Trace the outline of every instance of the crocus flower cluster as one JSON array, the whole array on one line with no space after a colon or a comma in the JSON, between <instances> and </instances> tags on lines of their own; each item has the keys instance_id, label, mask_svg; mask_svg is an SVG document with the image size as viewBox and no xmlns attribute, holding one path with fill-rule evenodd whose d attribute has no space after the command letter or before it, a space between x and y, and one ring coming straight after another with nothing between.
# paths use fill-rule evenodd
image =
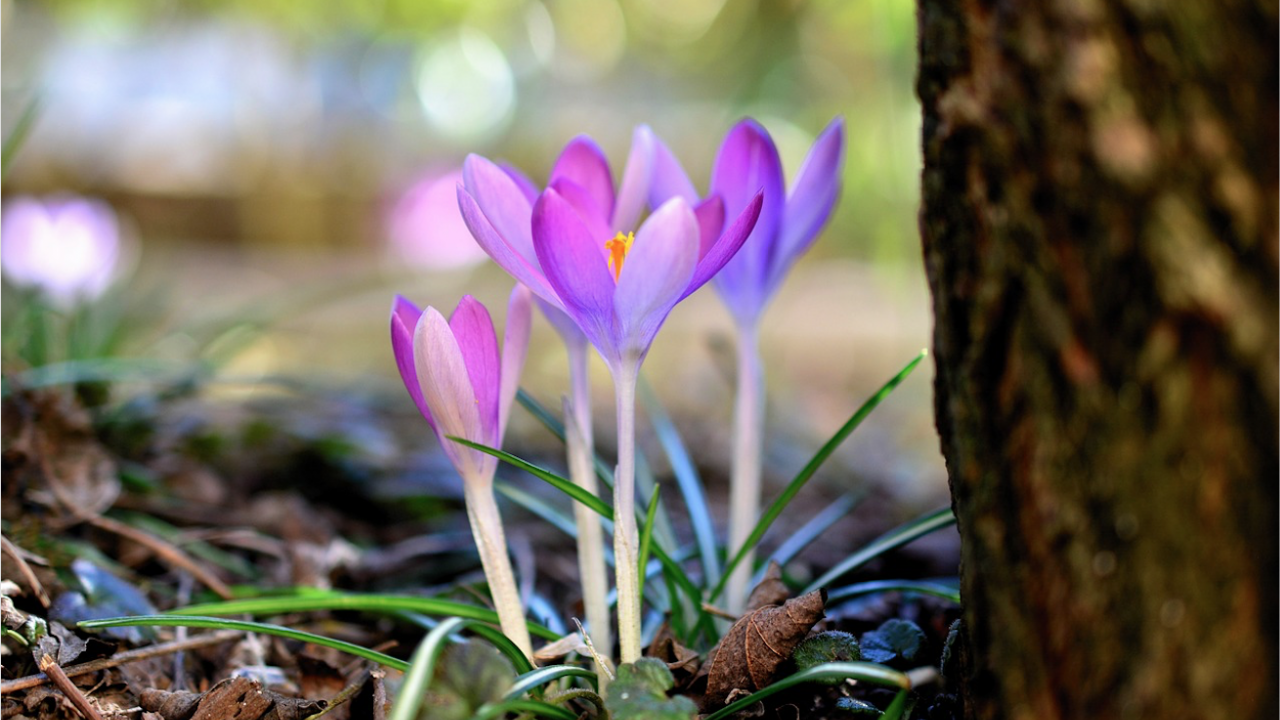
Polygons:
<instances>
[{"instance_id":1,"label":"crocus flower cluster","mask_svg":"<svg viewBox=\"0 0 1280 720\"><path fill-rule=\"evenodd\" d=\"M110 206L99 200L70 196L52 197L44 200L23 196L5 202L1 229L0 264L6 277L17 284L39 289L56 305L67 308L79 302L95 299L107 289L116 275L121 255L121 240L116 216Z\"/></svg>"},{"instance_id":2,"label":"crocus flower cluster","mask_svg":"<svg viewBox=\"0 0 1280 720\"><path fill-rule=\"evenodd\" d=\"M475 155L467 158L456 197L464 222L482 249L523 286L533 293L572 351L585 338L600 354L613 374L617 404L618 454L614 491L618 631L623 663L640 656L638 541L635 512L635 392L639 369L653 341L674 306L713 278L733 316L755 363L743 363L747 393L761 382L754 335L761 313L789 267L812 242L835 202L843 140L842 124L836 119L816 142L789 193L785 191L778 152L762 127L747 119L734 128L722 144L708 195L701 199L673 154L647 127L637 128L620 184L616 187L607 159L590 137L576 137L564 148L542 190L520 173ZM482 306L467 297L448 323L431 308L422 313L400 298L392 314L393 347L406 385L468 484L486 488L491 502L492 458L447 441L453 435L498 448L520 363L507 358L527 340L528 302L513 295L503 360L499 365L491 324ZM735 445L735 467L754 461L758 497L760 436L740 429ZM736 426L761 428L762 398L758 389L739 409ZM505 551L476 535L500 612L505 602L490 567ZM574 386L586 383L583 362ZM570 402L580 425L585 416ZM574 402L582 403L582 393L575 389Z\"/></svg>"}]
</instances>

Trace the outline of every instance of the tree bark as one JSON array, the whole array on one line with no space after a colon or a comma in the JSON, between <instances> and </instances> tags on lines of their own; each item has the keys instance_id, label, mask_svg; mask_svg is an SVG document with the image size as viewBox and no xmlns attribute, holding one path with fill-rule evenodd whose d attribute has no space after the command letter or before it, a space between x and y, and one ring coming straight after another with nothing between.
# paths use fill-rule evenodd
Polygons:
<instances>
[{"instance_id":1,"label":"tree bark","mask_svg":"<svg viewBox=\"0 0 1280 720\"><path fill-rule=\"evenodd\" d=\"M966 716L977 718L1274 718L1277 704L1277 477L1280 471L1277 207L1277 13L1275 3L1238 0L1064 0L1028 4L978 0L919 0L919 93L924 111L921 235L935 312L936 416L961 534Z\"/></svg>"}]
</instances>

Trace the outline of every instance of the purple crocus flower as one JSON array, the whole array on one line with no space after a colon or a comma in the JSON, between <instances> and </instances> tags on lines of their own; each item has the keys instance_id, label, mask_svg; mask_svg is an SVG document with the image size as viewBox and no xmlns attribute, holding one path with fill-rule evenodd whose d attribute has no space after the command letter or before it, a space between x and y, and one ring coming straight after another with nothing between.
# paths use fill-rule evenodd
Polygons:
<instances>
[{"instance_id":1,"label":"purple crocus flower","mask_svg":"<svg viewBox=\"0 0 1280 720\"><path fill-rule=\"evenodd\" d=\"M722 197L728 214L737 211L764 194L757 222L742 249L715 277L716 287L735 320L738 332L738 371L734 419L728 543L731 553L745 544L759 517L765 405L763 366L758 348L760 317L791 266L809 248L829 216L840 190L839 178L843 152L843 121L836 117L817 138L788 192L779 155L767 131L753 119L742 120L730 131L721 145L712 174L711 193ZM694 202L696 193L671 153L654 140L669 167L651 186L651 202L660 202L672 196ZM754 551L750 547L725 579L726 605L731 612L741 612L748 592Z\"/></svg>"},{"instance_id":2,"label":"purple crocus flower","mask_svg":"<svg viewBox=\"0 0 1280 720\"><path fill-rule=\"evenodd\" d=\"M753 119L743 119L728 133L719 150L710 184L711 194L722 197L727 214L739 213L762 191L764 202L751 235L741 250L715 277L717 289L739 325L755 325L791 266L809 248L828 219L839 193L844 140L843 120L837 117L830 122L814 143L789 189L785 185L782 166L775 144L765 129ZM653 186L653 202L660 202L672 197L682 197L691 202L696 200L695 190L677 164L666 172L667 181ZM663 148L666 158L671 154Z\"/></svg>"},{"instance_id":3,"label":"purple crocus flower","mask_svg":"<svg viewBox=\"0 0 1280 720\"><path fill-rule=\"evenodd\" d=\"M527 348L531 321L530 297L527 290L518 285L510 295L505 341L500 355L493 324L486 307L470 295L464 296L448 320L432 306L423 311L401 296L395 298L391 318L391 339L396 362L408 392L440 440L444 451L468 483L476 478L491 481L497 460L492 456L457 445L446 437L455 436L496 448L500 447Z\"/></svg>"},{"instance_id":4,"label":"purple crocus flower","mask_svg":"<svg viewBox=\"0 0 1280 720\"><path fill-rule=\"evenodd\" d=\"M396 363L409 394L438 437L443 448L462 478L468 518L503 631L527 656L532 657L532 648L493 490L496 458L453 442L449 437L459 437L494 448L500 447L527 348L531 319L530 291L518 284L510 296L504 342L500 353L493 325L486 307L470 296L464 296L449 319L430 306L424 312L399 295L393 303L390 324L392 345Z\"/></svg>"},{"instance_id":5,"label":"purple crocus flower","mask_svg":"<svg viewBox=\"0 0 1280 720\"><path fill-rule=\"evenodd\" d=\"M605 155L589 137L579 136L567 145L554 165L547 188L533 198L530 188L499 166L475 154L467 158L458 195L463 217L475 238L497 263L546 302L570 316L614 371L637 368L671 309L716 274L743 244L760 210L760 198L748 198L727 230L721 233L725 215L718 196L696 204L680 196L660 205L633 234L655 176L663 176L671 167L657 156L652 132L638 127L620 189L616 192Z\"/></svg>"},{"instance_id":6,"label":"purple crocus flower","mask_svg":"<svg viewBox=\"0 0 1280 720\"><path fill-rule=\"evenodd\" d=\"M95 299L105 291L116 275L121 254L121 243L116 216L110 206L100 200L63 195L42 201L31 197L19 197L5 203L2 227L3 243L0 258L4 274L16 283L39 288L58 306L69 307L78 302Z\"/></svg>"}]
</instances>

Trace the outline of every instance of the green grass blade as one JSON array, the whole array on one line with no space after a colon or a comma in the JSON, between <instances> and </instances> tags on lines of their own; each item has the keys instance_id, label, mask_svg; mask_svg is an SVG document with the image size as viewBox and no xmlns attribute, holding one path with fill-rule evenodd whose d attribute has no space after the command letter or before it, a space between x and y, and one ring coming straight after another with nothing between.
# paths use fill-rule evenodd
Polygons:
<instances>
[{"instance_id":1,"label":"green grass blade","mask_svg":"<svg viewBox=\"0 0 1280 720\"><path fill-rule=\"evenodd\" d=\"M507 483L497 482L494 488L499 492L530 512L545 520L570 537L576 540L578 535L575 521L563 512L522 489ZM614 566L614 559L611 547L604 547L605 563L610 566ZM612 532L612 522L604 519L603 523L607 531Z\"/></svg>"},{"instance_id":2,"label":"green grass blade","mask_svg":"<svg viewBox=\"0 0 1280 720\"><path fill-rule=\"evenodd\" d=\"M434 598L394 595L375 595L332 593L309 593L302 595L250 598L188 606L170 611L171 615L229 615L234 614L273 615L320 610L351 610L373 612L414 612L430 615L453 616L499 624L497 613L489 609L459 602ZM548 640L557 640L561 636L538 623L526 621L531 634Z\"/></svg>"},{"instance_id":3,"label":"green grass blade","mask_svg":"<svg viewBox=\"0 0 1280 720\"><path fill-rule=\"evenodd\" d=\"M517 401L563 443L566 439L565 426L551 411L534 398L521 387L517 392ZM600 456L593 453L594 465L597 476L608 488L612 488L613 482L613 472Z\"/></svg>"},{"instance_id":4,"label":"green grass blade","mask_svg":"<svg viewBox=\"0 0 1280 720\"><path fill-rule=\"evenodd\" d=\"M751 585L753 587L761 582L770 561L775 562L784 567L798 554L854 508L862 497L847 494L840 496L837 500L813 517L779 546L757 570L752 578Z\"/></svg>"},{"instance_id":5,"label":"green grass blade","mask_svg":"<svg viewBox=\"0 0 1280 720\"><path fill-rule=\"evenodd\" d=\"M879 720L898 720L902 717L906 707L908 695L906 690L900 690L881 716Z\"/></svg>"},{"instance_id":6,"label":"green grass blade","mask_svg":"<svg viewBox=\"0 0 1280 720\"><path fill-rule=\"evenodd\" d=\"M714 525L703 491L701 479L675 426L647 382L638 383L639 393L644 410L667 457L686 505L703 567L704 583L709 585L717 582L720 576L720 566Z\"/></svg>"},{"instance_id":7,"label":"green grass blade","mask_svg":"<svg viewBox=\"0 0 1280 720\"><path fill-rule=\"evenodd\" d=\"M653 538L653 533L657 507L659 502L660 486L655 486L654 491L649 500L644 523L641 527L641 532L639 542L639 555L638 566L643 572L648 566L648 561ZM644 588L646 583L642 582L638 590L639 599L638 604L643 608L643 600ZM678 601L674 596L671 600L673 604Z\"/></svg>"},{"instance_id":8,"label":"green grass blade","mask_svg":"<svg viewBox=\"0 0 1280 720\"><path fill-rule=\"evenodd\" d=\"M518 673L526 673L535 669L530 660L517 645L497 628L482 622L469 623L468 629L494 646L510 660Z\"/></svg>"},{"instance_id":9,"label":"green grass blade","mask_svg":"<svg viewBox=\"0 0 1280 720\"><path fill-rule=\"evenodd\" d=\"M504 451L493 448L458 437L449 436L448 439L470 448L491 455L552 485L566 494L576 501L582 503L599 514L612 521L613 517L612 507L598 496L580 487L570 480Z\"/></svg>"},{"instance_id":10,"label":"green grass blade","mask_svg":"<svg viewBox=\"0 0 1280 720\"><path fill-rule=\"evenodd\" d=\"M828 608L834 603L854 597L883 592L911 592L933 596L945 599L957 605L961 604L959 591L955 587L936 582L903 580L881 580L860 583L829 591L827 604Z\"/></svg>"},{"instance_id":11,"label":"green grass blade","mask_svg":"<svg viewBox=\"0 0 1280 720\"><path fill-rule=\"evenodd\" d=\"M865 402L835 434L820 449L809 462L765 511L751 533L726 567L720 580L715 586L708 598L709 602L715 602L723 591L728 578L742 561L750 548L754 547L789 503L821 466L882 400L890 394L923 360L927 355L926 349L910 362L875 394Z\"/></svg>"},{"instance_id":12,"label":"green grass blade","mask_svg":"<svg viewBox=\"0 0 1280 720\"><path fill-rule=\"evenodd\" d=\"M531 689L565 677L582 677L591 680L594 686L597 676L595 672L571 665L550 665L520 675L506 694L504 700L514 700L519 698Z\"/></svg>"},{"instance_id":13,"label":"green grass blade","mask_svg":"<svg viewBox=\"0 0 1280 720\"><path fill-rule=\"evenodd\" d=\"M884 553L914 540L922 536L955 523L956 519L949 507L945 507L899 526L872 541L868 545L839 563L809 585L803 592L808 592L830 584L834 580Z\"/></svg>"},{"instance_id":14,"label":"green grass blade","mask_svg":"<svg viewBox=\"0 0 1280 720\"><path fill-rule=\"evenodd\" d=\"M841 680L849 678L908 691L911 687L909 678L903 673L878 664L859 662L833 662L819 665L792 675L703 717L703 720L719 720L730 717L736 713L770 696L799 684L819 680Z\"/></svg>"},{"instance_id":15,"label":"green grass blade","mask_svg":"<svg viewBox=\"0 0 1280 720\"><path fill-rule=\"evenodd\" d=\"M550 718L554 720L578 720L578 715L564 708L541 701L522 699L516 699L494 704L487 704L478 709L472 720L491 720L495 718L502 718L514 713L539 717Z\"/></svg>"},{"instance_id":16,"label":"green grass blade","mask_svg":"<svg viewBox=\"0 0 1280 720\"><path fill-rule=\"evenodd\" d=\"M212 617L171 615L149 615L89 620L78 623L79 627L89 629L134 626L164 626L239 630L288 638L327 647L360 657L397 670L406 671L410 665L403 661L373 650L347 642L272 624Z\"/></svg>"},{"instance_id":17,"label":"green grass blade","mask_svg":"<svg viewBox=\"0 0 1280 720\"><path fill-rule=\"evenodd\" d=\"M497 481L495 485L495 490L521 507L549 523L571 538L576 540L578 533L574 519L563 512L523 489L508 483Z\"/></svg>"},{"instance_id":18,"label":"green grass blade","mask_svg":"<svg viewBox=\"0 0 1280 720\"><path fill-rule=\"evenodd\" d=\"M435 665L446 647L449 635L463 626L466 621L461 618L450 618L428 633L413 654L398 696L388 720L414 720L418 714L434 674Z\"/></svg>"}]
</instances>

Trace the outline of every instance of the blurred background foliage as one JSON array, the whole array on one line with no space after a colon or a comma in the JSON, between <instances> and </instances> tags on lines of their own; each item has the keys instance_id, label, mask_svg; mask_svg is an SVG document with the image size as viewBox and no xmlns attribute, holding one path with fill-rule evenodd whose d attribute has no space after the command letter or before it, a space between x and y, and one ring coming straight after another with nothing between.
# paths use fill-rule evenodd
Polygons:
<instances>
[{"instance_id":1,"label":"blurred background foliage","mask_svg":"<svg viewBox=\"0 0 1280 720\"><path fill-rule=\"evenodd\" d=\"M449 309L463 292L473 293L499 314L510 282L500 270L453 253L435 217L452 203L452 172L469 151L507 160L542 181L561 146L578 132L595 136L620 172L635 124L647 123L672 147L703 190L720 140L737 118L753 115L771 130L790 178L817 132L836 114L848 122L843 196L827 229L765 316L764 339L775 422L806 438L823 436L929 340L928 300L916 238L920 112L914 94L914 7L909 0L159 0L3 0L3 131L10 136L28 105L37 103L35 122L3 179L6 204L16 196L69 193L100 198L113 206L136 269L127 286L153 329L125 351L149 357L198 355L226 348L227 371L246 377L285 373L391 383L394 374L384 320L392 292ZM731 386L725 381L730 324L714 293L706 290L676 310L647 367L676 412L697 412L727 425ZM865 452L909 446L923 459L902 470L935 494L942 488L929 412L928 379L922 376L899 392L882 432L895 436L886 447L869 428ZM542 325L524 383L552 398L563 390L563 358L550 330ZM405 202L435 206L405 222ZM597 397L609 398L602 374ZM412 252L415 232L426 249Z\"/></svg>"}]
</instances>

